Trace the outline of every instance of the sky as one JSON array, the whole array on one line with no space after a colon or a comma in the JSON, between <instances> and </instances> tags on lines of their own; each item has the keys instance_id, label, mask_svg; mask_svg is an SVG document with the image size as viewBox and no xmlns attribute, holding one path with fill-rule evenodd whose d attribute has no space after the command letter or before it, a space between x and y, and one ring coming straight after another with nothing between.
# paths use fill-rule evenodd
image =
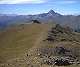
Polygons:
<instances>
[{"instance_id":1,"label":"sky","mask_svg":"<svg viewBox=\"0 0 80 67\"><path fill-rule=\"evenodd\" d=\"M0 14L18 14L22 15L20 14L25 15L32 15L36 14L45 13L49 12L51 9L58 13L65 15L80 15L80 0L0 0Z\"/></svg>"}]
</instances>

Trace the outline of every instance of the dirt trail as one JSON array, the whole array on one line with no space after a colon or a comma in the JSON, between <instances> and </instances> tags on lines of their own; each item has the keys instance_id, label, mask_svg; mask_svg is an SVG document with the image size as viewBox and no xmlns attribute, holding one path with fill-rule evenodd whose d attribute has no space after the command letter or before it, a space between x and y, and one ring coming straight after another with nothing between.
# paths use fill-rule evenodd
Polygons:
<instances>
[{"instance_id":1,"label":"dirt trail","mask_svg":"<svg viewBox=\"0 0 80 67\"><path fill-rule=\"evenodd\" d=\"M35 41L35 45L26 52L25 51L25 55L24 56L28 55L26 54L32 55L33 55L33 56L31 56L29 57L32 58L30 57L34 58L32 57L34 56L35 58L36 50L36 49L40 48L43 44L42 43L45 38L46 38L47 34L48 30L49 32L50 27L49 27L45 29L37 36L37 40Z\"/></svg>"}]
</instances>

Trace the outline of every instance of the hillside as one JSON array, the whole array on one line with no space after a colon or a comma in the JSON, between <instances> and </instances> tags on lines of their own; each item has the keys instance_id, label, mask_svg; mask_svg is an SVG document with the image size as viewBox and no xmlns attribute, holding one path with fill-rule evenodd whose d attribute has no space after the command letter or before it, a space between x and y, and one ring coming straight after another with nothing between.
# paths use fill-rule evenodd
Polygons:
<instances>
[{"instance_id":1,"label":"hillside","mask_svg":"<svg viewBox=\"0 0 80 67\"><path fill-rule=\"evenodd\" d=\"M63 27L58 24L47 23L45 24L37 24L36 23L32 24L21 25L14 27L10 28L6 31L0 33L0 49L1 47L0 52L1 52L0 55L0 66L3 67L59 67L57 66L64 67L79 67L80 65L80 33L74 32L71 28L67 27Z\"/></svg>"},{"instance_id":2,"label":"hillside","mask_svg":"<svg viewBox=\"0 0 80 67\"><path fill-rule=\"evenodd\" d=\"M71 15L62 15L52 10L48 11L50 12L40 14L32 15L7 15L9 14L5 15L6 14L0 15L0 29L3 30L7 27L11 25L20 24L24 24L29 23L33 20L37 20L43 23L44 23L48 22L46 23L50 22L48 23L53 22L63 25L65 25L69 26L75 30L80 31L80 16L78 15L79 16ZM3 19L4 17L4 21Z\"/></svg>"},{"instance_id":3,"label":"hillside","mask_svg":"<svg viewBox=\"0 0 80 67\"><path fill-rule=\"evenodd\" d=\"M0 63L2 63L11 58L15 58L16 57L21 56L21 53L22 55L25 51L26 50L30 48L35 45L36 40L38 39L39 35L40 34L45 31L47 30L45 29L47 29L49 25L45 24L40 24L42 25L36 24L28 24L24 25L20 25L15 27L10 28L6 31L2 32L0 32Z\"/></svg>"}]
</instances>

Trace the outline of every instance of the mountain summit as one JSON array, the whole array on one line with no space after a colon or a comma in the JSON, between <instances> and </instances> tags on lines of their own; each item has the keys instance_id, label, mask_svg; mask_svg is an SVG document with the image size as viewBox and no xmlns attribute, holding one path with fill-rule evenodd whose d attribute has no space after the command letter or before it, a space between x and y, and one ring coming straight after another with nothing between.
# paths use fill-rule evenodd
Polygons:
<instances>
[{"instance_id":1,"label":"mountain summit","mask_svg":"<svg viewBox=\"0 0 80 67\"><path fill-rule=\"evenodd\" d=\"M49 16L56 16L54 17L58 16L62 16L60 14L55 12L56 11L50 10L48 13Z\"/></svg>"},{"instance_id":2,"label":"mountain summit","mask_svg":"<svg viewBox=\"0 0 80 67\"><path fill-rule=\"evenodd\" d=\"M55 14L55 11L51 10L47 13Z\"/></svg>"}]
</instances>

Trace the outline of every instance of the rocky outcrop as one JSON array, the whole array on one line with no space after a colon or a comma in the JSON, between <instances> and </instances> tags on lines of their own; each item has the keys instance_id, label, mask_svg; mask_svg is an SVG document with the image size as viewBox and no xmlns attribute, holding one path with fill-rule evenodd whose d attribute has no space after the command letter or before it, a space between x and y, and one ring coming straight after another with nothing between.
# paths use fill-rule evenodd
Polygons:
<instances>
[{"instance_id":1,"label":"rocky outcrop","mask_svg":"<svg viewBox=\"0 0 80 67\"><path fill-rule=\"evenodd\" d=\"M80 51L80 47L78 50L75 49L79 47L74 48L76 47L75 46L71 47L67 48L69 47L63 46L63 44L60 44L54 47L46 47L39 48L38 56L43 60L39 61L43 63L43 64L52 65L65 66L73 64L80 64L80 58L79 60L80 55L78 54L80 54L79 49ZM51 45L53 43L54 44L56 42L75 42L73 41L78 42L76 40L75 36L76 38L76 36L73 32L73 30L67 27L63 27L58 24L54 27L52 28L51 29L48 33L48 35L46 39L42 41L46 42L44 41L51 42ZM50 42L48 45L49 46ZM75 37L73 37L74 35Z\"/></svg>"},{"instance_id":2,"label":"rocky outcrop","mask_svg":"<svg viewBox=\"0 0 80 67\"><path fill-rule=\"evenodd\" d=\"M37 55L39 58L39 62L42 64L52 65L65 66L73 64L80 64L80 60L79 62L78 58L76 58L73 54L69 55L71 54L68 54L71 53L71 50L69 50L63 47L56 47L54 48L39 48L38 51ZM69 52L70 53L66 53L68 52ZM56 54L55 52L56 50Z\"/></svg>"},{"instance_id":3,"label":"rocky outcrop","mask_svg":"<svg viewBox=\"0 0 80 67\"><path fill-rule=\"evenodd\" d=\"M41 24L42 23L37 20L32 20L33 23Z\"/></svg>"},{"instance_id":4,"label":"rocky outcrop","mask_svg":"<svg viewBox=\"0 0 80 67\"><path fill-rule=\"evenodd\" d=\"M56 25L56 26L51 28L51 30L49 30L48 35L46 39L43 41L56 42L68 41L72 42L71 41L73 42L74 41L79 41L79 39L77 39L73 36L77 36L73 33L73 30L71 28L67 27L62 27L61 25L57 24Z\"/></svg>"}]
</instances>

